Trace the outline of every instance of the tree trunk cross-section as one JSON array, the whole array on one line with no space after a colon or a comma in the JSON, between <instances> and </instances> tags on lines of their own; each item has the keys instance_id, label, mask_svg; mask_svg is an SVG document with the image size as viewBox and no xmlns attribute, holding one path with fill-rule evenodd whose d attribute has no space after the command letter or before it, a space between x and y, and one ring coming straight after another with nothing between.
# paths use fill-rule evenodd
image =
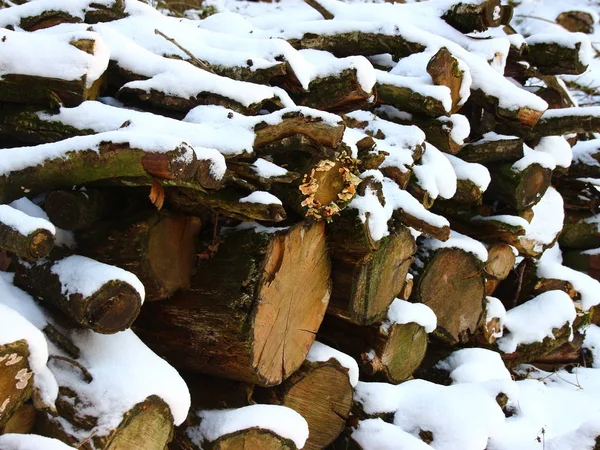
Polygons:
<instances>
[{"instance_id":1,"label":"tree trunk cross-section","mask_svg":"<svg viewBox=\"0 0 600 450\"><path fill-rule=\"evenodd\" d=\"M26 340L21 340L0 346L0 429L7 423L13 414L31 395L33 387L33 380L32 373L29 369L29 348Z\"/></svg>"},{"instance_id":2,"label":"tree trunk cross-section","mask_svg":"<svg viewBox=\"0 0 600 450\"><path fill-rule=\"evenodd\" d=\"M188 291L178 293L166 302L157 302L146 304L136 325L136 330L149 346L177 368L216 375L267 386L278 384L294 372L303 362L322 320L330 295L330 267L324 236L324 223L307 222L275 233L265 233L243 230L225 235L215 258L200 264Z\"/></svg>"},{"instance_id":3,"label":"tree trunk cross-section","mask_svg":"<svg viewBox=\"0 0 600 450\"><path fill-rule=\"evenodd\" d=\"M436 315L438 320L438 326L433 335L453 345L467 339L468 335L476 331L483 309L485 281L482 265L473 254L457 248L445 248L435 252L425 262L424 266L416 280L416 285L413 291L413 299L430 307Z\"/></svg>"}]
</instances>

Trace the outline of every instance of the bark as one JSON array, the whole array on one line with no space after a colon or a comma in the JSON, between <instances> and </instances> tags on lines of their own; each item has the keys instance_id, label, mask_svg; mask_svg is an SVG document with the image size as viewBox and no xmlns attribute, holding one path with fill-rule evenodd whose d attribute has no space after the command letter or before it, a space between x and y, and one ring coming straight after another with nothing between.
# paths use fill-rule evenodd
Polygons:
<instances>
[{"instance_id":1,"label":"bark","mask_svg":"<svg viewBox=\"0 0 600 450\"><path fill-rule=\"evenodd\" d=\"M0 435L11 433L26 434L31 433L35 424L36 414L36 409L29 401L15 410L4 426L0 426Z\"/></svg>"},{"instance_id":2,"label":"bark","mask_svg":"<svg viewBox=\"0 0 600 450\"><path fill-rule=\"evenodd\" d=\"M23 234L18 230L0 221L0 248L11 252L18 256L28 260L34 260L48 256L54 245L54 236L49 230L42 228L37 229L27 234Z\"/></svg>"},{"instance_id":3,"label":"bark","mask_svg":"<svg viewBox=\"0 0 600 450\"><path fill-rule=\"evenodd\" d=\"M561 246L562 247L577 249L592 249L600 247L600 233L599 224L594 221L587 221L592 218L581 218L577 216L567 216L563 229L558 239Z\"/></svg>"},{"instance_id":4,"label":"bark","mask_svg":"<svg viewBox=\"0 0 600 450\"><path fill-rule=\"evenodd\" d=\"M53 191L48 194L44 203L44 209L52 223L61 229L70 230L81 230L89 227L107 217L113 212L112 203L102 191L90 189L76 191Z\"/></svg>"},{"instance_id":5,"label":"bark","mask_svg":"<svg viewBox=\"0 0 600 450\"><path fill-rule=\"evenodd\" d=\"M33 31L51 27L63 23L82 23L81 17L75 16L66 11L48 9L37 15L27 16L19 13L19 7L13 7L17 10L15 12L19 19L18 26L27 31ZM83 20L84 23L94 24L100 22L107 22L125 17L124 4L123 0L114 0L105 4L96 3L92 0L85 9L85 14Z\"/></svg>"},{"instance_id":6,"label":"bark","mask_svg":"<svg viewBox=\"0 0 600 450\"><path fill-rule=\"evenodd\" d=\"M539 121L544 111L534 109L527 107L520 107L516 110L501 107L499 98L491 94L487 94L480 89L472 90L471 97L473 101L495 116L496 118L510 134L517 133L519 136L525 134L533 128ZM553 135L562 133L550 133Z\"/></svg>"},{"instance_id":7,"label":"bark","mask_svg":"<svg viewBox=\"0 0 600 450\"><path fill-rule=\"evenodd\" d=\"M225 235L215 258L200 263L189 290L175 295L167 302L155 302L145 305L135 328L148 345L177 368L221 376L260 385L276 385L289 376L303 363L326 309L330 293L330 266L326 252L323 223L302 223L274 234L244 230Z\"/></svg>"},{"instance_id":8,"label":"bark","mask_svg":"<svg viewBox=\"0 0 600 450\"><path fill-rule=\"evenodd\" d=\"M512 6L500 6L500 0L488 0L483 2L475 2L472 4L460 1L453 5L442 17L447 23L463 33L470 33L474 31L482 32L490 28L508 24L512 17ZM500 13L498 13L498 8L500 8Z\"/></svg>"},{"instance_id":9,"label":"bark","mask_svg":"<svg viewBox=\"0 0 600 450\"><path fill-rule=\"evenodd\" d=\"M398 384L410 378L424 359L427 347L427 334L422 326L415 323L401 324L387 324L384 328L381 321L368 326L360 326L353 323L344 318L327 314L319 331L319 335L322 340L331 344L336 348L353 357L358 363L361 373L361 379Z\"/></svg>"},{"instance_id":10,"label":"bark","mask_svg":"<svg viewBox=\"0 0 600 450\"><path fill-rule=\"evenodd\" d=\"M586 273L596 280L600 280L600 253L596 254L592 253L587 253L579 251L563 251L563 257L564 265Z\"/></svg>"},{"instance_id":11,"label":"bark","mask_svg":"<svg viewBox=\"0 0 600 450\"><path fill-rule=\"evenodd\" d=\"M122 280L112 280L104 283L91 294L87 296L77 292L69 292L63 289L63 282L60 277L51 270L57 261L47 260L42 260L35 263L18 265L14 281L16 285L44 303L49 304L59 309L79 326L91 329L99 333L110 334L129 328L139 313L142 301L139 293L133 286Z\"/></svg>"},{"instance_id":12,"label":"bark","mask_svg":"<svg viewBox=\"0 0 600 450\"><path fill-rule=\"evenodd\" d=\"M302 415L307 421L309 428L309 437L303 448L309 450L317 450L325 448L335 440L343 430L352 406L353 390L348 378L348 369L344 367L335 359L331 359L325 362L315 362L305 361L301 367L289 378L279 385L271 388L257 388L254 393L254 398L261 403L271 403L291 408Z\"/></svg>"},{"instance_id":13,"label":"bark","mask_svg":"<svg viewBox=\"0 0 600 450\"><path fill-rule=\"evenodd\" d=\"M502 357L507 368L511 368L521 364L531 362L544 356L555 350L567 342L571 334L571 327L566 323L564 327L552 329L554 337L545 337L541 342L537 342L530 344L520 344L515 352L508 354L501 354Z\"/></svg>"},{"instance_id":14,"label":"bark","mask_svg":"<svg viewBox=\"0 0 600 450\"><path fill-rule=\"evenodd\" d=\"M342 33L336 33L328 35L319 35L311 33L307 33L298 39L288 39L288 42L297 49L312 49L328 51L339 57L344 57L356 55L368 56L388 53L392 55L396 60L414 53L418 53L425 50L425 46L419 43L410 41L400 35L391 35L375 33L369 33L357 31Z\"/></svg>"},{"instance_id":15,"label":"bark","mask_svg":"<svg viewBox=\"0 0 600 450\"><path fill-rule=\"evenodd\" d=\"M419 269L416 277L411 300L423 303L431 308L437 316L438 326L434 333L437 338L452 345L468 341L469 335L477 331L483 310L485 278L481 262L471 253L458 248L447 248L431 252L429 256L422 259L423 267Z\"/></svg>"},{"instance_id":16,"label":"bark","mask_svg":"<svg viewBox=\"0 0 600 450\"><path fill-rule=\"evenodd\" d=\"M77 233L76 238L79 253L102 262L122 268L136 275L145 286L146 300L161 300L169 297L179 290L188 288L195 265L197 250L194 242L202 226L200 218L181 215L164 210L160 212L146 213L134 220L113 221L105 225Z\"/></svg>"},{"instance_id":17,"label":"bark","mask_svg":"<svg viewBox=\"0 0 600 450\"><path fill-rule=\"evenodd\" d=\"M560 13L556 18L556 22L564 28L572 32L580 32L588 34L593 33L594 27L594 18L589 12L578 11L574 11L568 11Z\"/></svg>"},{"instance_id":18,"label":"bark","mask_svg":"<svg viewBox=\"0 0 600 450\"><path fill-rule=\"evenodd\" d=\"M543 167L535 162L521 171L516 171L512 169L512 164L508 163L489 167L491 178L491 182L485 194L494 199L500 200L515 210L520 212L532 207L540 200L550 185L551 181L552 170Z\"/></svg>"},{"instance_id":19,"label":"bark","mask_svg":"<svg viewBox=\"0 0 600 450\"><path fill-rule=\"evenodd\" d=\"M78 405L80 401L74 391L65 386L59 386L59 394L56 405L60 420L48 414L42 414L36 424L36 431L43 435L59 439L78 448L86 450L112 450L131 449L164 450L173 437L173 419L169 407L160 397L153 395L136 405L127 412L118 426L105 436L94 435L93 429L103 418L90 415L82 415L74 405ZM89 431L90 437L82 443L70 430L81 432Z\"/></svg>"},{"instance_id":20,"label":"bark","mask_svg":"<svg viewBox=\"0 0 600 450\"><path fill-rule=\"evenodd\" d=\"M0 430L5 427L11 418L23 403L31 397L33 389L33 374L30 370L28 358L30 354L28 343L24 340L20 340L15 342L0 345Z\"/></svg>"},{"instance_id":21,"label":"bark","mask_svg":"<svg viewBox=\"0 0 600 450\"><path fill-rule=\"evenodd\" d=\"M525 59L532 65L536 67L539 72L544 75L579 75L586 71L588 66L583 64L580 58L580 54L581 42L575 43L574 48L566 47L557 42L550 42L546 43L539 43L528 45L524 54Z\"/></svg>"},{"instance_id":22,"label":"bark","mask_svg":"<svg viewBox=\"0 0 600 450\"><path fill-rule=\"evenodd\" d=\"M0 202L7 203L23 196L24 188L26 194L34 195L55 189L66 188L96 181L111 181L115 179L126 179L135 184L151 184L153 178L178 183L188 183L202 188L198 181L208 168L194 156L189 160L182 155L189 155L192 151L186 143L182 143L168 152L154 153L135 148L126 143L101 142L97 151L93 149L81 148L62 156L48 159L41 164L10 172L10 176L6 175L0 176Z\"/></svg>"},{"instance_id":23,"label":"bark","mask_svg":"<svg viewBox=\"0 0 600 450\"><path fill-rule=\"evenodd\" d=\"M366 325L382 318L390 304L401 292L416 249L415 241L407 227L401 226L391 234L379 240L376 250L361 253L336 250L332 257L332 275L333 286L332 295L329 312L345 316L355 323ZM333 228L328 230L329 235L336 235L336 239L352 238L335 224Z\"/></svg>"},{"instance_id":24,"label":"bark","mask_svg":"<svg viewBox=\"0 0 600 450\"><path fill-rule=\"evenodd\" d=\"M518 138L511 138L491 141L485 139L467 144L460 150L460 158L467 162L487 164L492 163L516 161L524 156L523 149L523 141Z\"/></svg>"},{"instance_id":25,"label":"bark","mask_svg":"<svg viewBox=\"0 0 600 450\"><path fill-rule=\"evenodd\" d=\"M379 103L383 103L390 104L402 111L406 111L412 113L418 113L433 117L438 117L448 114L441 100L434 97L427 96L412 90L406 86L399 86L377 82L376 84L377 90L377 99Z\"/></svg>"},{"instance_id":26,"label":"bark","mask_svg":"<svg viewBox=\"0 0 600 450\"><path fill-rule=\"evenodd\" d=\"M549 114L545 117L542 117L532 130L532 133L537 136L545 136L575 134L580 134L600 131L600 118L595 107L574 107L572 108L562 108L560 115Z\"/></svg>"},{"instance_id":27,"label":"bark","mask_svg":"<svg viewBox=\"0 0 600 450\"><path fill-rule=\"evenodd\" d=\"M588 178L600 178L600 146L582 158L572 162L568 169L568 176L573 178L577 177ZM592 159L588 160L588 155Z\"/></svg>"}]
</instances>

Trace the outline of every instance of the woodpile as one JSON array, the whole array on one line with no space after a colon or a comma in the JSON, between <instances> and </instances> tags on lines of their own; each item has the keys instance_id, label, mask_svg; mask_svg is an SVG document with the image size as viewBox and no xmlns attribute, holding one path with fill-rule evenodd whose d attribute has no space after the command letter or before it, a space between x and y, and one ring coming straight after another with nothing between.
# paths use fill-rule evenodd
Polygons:
<instances>
[{"instance_id":1,"label":"woodpile","mask_svg":"<svg viewBox=\"0 0 600 450\"><path fill-rule=\"evenodd\" d=\"M573 33L519 35L510 25L514 9L495 0L347 4L334 0L306 0L299 18L289 17L276 26L218 14L203 21L179 20L136 0L0 2L0 449L22 448L17 434L33 433L31 444L91 449L383 449L385 437L412 448L426 448L449 439L415 404L421 401L447 412L446 398L460 404L462 383L480 381L464 374L475 359L499 370L504 378L455 407L458 418L464 411L492 411L493 421L512 416L511 376L537 379L568 364L592 363L584 338L587 325L600 323L593 307L600 302L600 138L600 107L577 107L559 75L580 75L588 69L593 16L585 11L562 11L555 22ZM453 436L458 449L468 437Z\"/></svg>"}]
</instances>

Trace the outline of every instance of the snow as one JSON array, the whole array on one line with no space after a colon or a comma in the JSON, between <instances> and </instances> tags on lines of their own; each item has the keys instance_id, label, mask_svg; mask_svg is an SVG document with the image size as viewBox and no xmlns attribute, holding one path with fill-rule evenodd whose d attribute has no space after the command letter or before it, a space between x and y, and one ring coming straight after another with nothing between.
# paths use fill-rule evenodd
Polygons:
<instances>
[{"instance_id":1,"label":"snow","mask_svg":"<svg viewBox=\"0 0 600 450\"><path fill-rule=\"evenodd\" d=\"M468 348L455 351L447 358L439 362L436 366L436 368L447 371L454 384L467 383L478 383L493 380L512 380L511 374L506 368L499 353L489 350L481 348Z\"/></svg>"},{"instance_id":2,"label":"snow","mask_svg":"<svg viewBox=\"0 0 600 450\"><path fill-rule=\"evenodd\" d=\"M437 326L437 318L434 312L426 305L419 303L413 303L397 298L389 305L386 320L382 323L382 328L387 331L392 324L401 324L416 323L424 328L427 333L433 332Z\"/></svg>"},{"instance_id":3,"label":"snow","mask_svg":"<svg viewBox=\"0 0 600 450\"><path fill-rule=\"evenodd\" d=\"M282 202L276 197L268 192L264 191L255 191L247 196L240 199L239 202L242 203L268 204L273 204L282 205Z\"/></svg>"},{"instance_id":4,"label":"snow","mask_svg":"<svg viewBox=\"0 0 600 450\"><path fill-rule=\"evenodd\" d=\"M446 155L430 144L426 142L425 147L425 151L419 163L413 167L413 173L416 178L417 184L428 193L433 200L439 196L446 199L452 198L456 192L457 184L457 178L452 165Z\"/></svg>"},{"instance_id":5,"label":"snow","mask_svg":"<svg viewBox=\"0 0 600 450\"><path fill-rule=\"evenodd\" d=\"M469 121L466 117L460 114L453 114L448 117L442 116L437 118L437 120L451 124L450 126L451 130L450 132L450 136L453 141L459 145L463 145L465 140L469 135L471 130Z\"/></svg>"},{"instance_id":6,"label":"snow","mask_svg":"<svg viewBox=\"0 0 600 450\"><path fill-rule=\"evenodd\" d=\"M580 295L581 305L583 309L587 311L592 307L600 303L600 282L586 274L562 265L562 256L559 248L557 244L545 251L537 263L537 273L538 277L562 280L570 282L574 288Z\"/></svg>"},{"instance_id":7,"label":"snow","mask_svg":"<svg viewBox=\"0 0 600 450\"><path fill-rule=\"evenodd\" d=\"M428 238L424 239L420 247L429 251L434 251L445 248L458 248L471 253L482 262L486 262L488 258L488 253L486 247L480 242L474 239L453 230L451 231L449 240L443 241L433 238Z\"/></svg>"},{"instance_id":8,"label":"snow","mask_svg":"<svg viewBox=\"0 0 600 450\"><path fill-rule=\"evenodd\" d=\"M285 176L288 172L287 170L273 163L262 158L258 158L251 167L258 176L264 178L268 178L281 176Z\"/></svg>"},{"instance_id":9,"label":"snow","mask_svg":"<svg viewBox=\"0 0 600 450\"><path fill-rule=\"evenodd\" d=\"M448 154L444 154L452 166L458 180L469 180L478 187L483 192L487 189L491 181L491 177L487 168L481 164L465 162L458 157Z\"/></svg>"},{"instance_id":10,"label":"snow","mask_svg":"<svg viewBox=\"0 0 600 450\"><path fill-rule=\"evenodd\" d=\"M261 405L257 404L235 409L197 411L197 415L201 420L200 426L189 427L187 431L189 437L199 445L205 441L212 442L223 436L242 430L253 428L267 429L284 438L292 440L299 449L303 447L309 435L308 425L303 417L295 411L287 407L275 405Z\"/></svg>"},{"instance_id":11,"label":"snow","mask_svg":"<svg viewBox=\"0 0 600 450\"><path fill-rule=\"evenodd\" d=\"M16 231L23 236L27 236L39 229L48 230L53 236L56 232L56 228L49 221L35 217L30 216L23 212L8 205L0 205L0 222Z\"/></svg>"},{"instance_id":12,"label":"snow","mask_svg":"<svg viewBox=\"0 0 600 450\"><path fill-rule=\"evenodd\" d=\"M571 328L576 315L576 310L570 297L562 291L547 291L528 301L508 311L505 320L505 326L508 331L504 336L497 341L498 347L503 353L514 353L519 345L540 342L546 337L554 338L553 329L559 329L566 325Z\"/></svg>"},{"instance_id":13,"label":"snow","mask_svg":"<svg viewBox=\"0 0 600 450\"><path fill-rule=\"evenodd\" d=\"M0 303L0 346L16 342L20 340L26 340L30 354L28 360L30 369L34 375L33 381L35 389L37 390L44 405L54 405L58 392L58 386L54 377L46 365L48 360L48 347L45 337L39 329L20 314L5 304ZM0 290L2 297L10 296L10 290L5 289L5 281L0 279ZM3 297L2 302L7 301Z\"/></svg>"},{"instance_id":14,"label":"snow","mask_svg":"<svg viewBox=\"0 0 600 450\"><path fill-rule=\"evenodd\" d=\"M358 443L362 449L367 450L430 450L432 447L426 444L418 438L389 423L385 422L379 418L374 419L368 419L360 421L357 429L353 430L351 435L352 439Z\"/></svg>"},{"instance_id":15,"label":"snow","mask_svg":"<svg viewBox=\"0 0 600 450\"><path fill-rule=\"evenodd\" d=\"M583 164L589 166L600 166L600 162L593 157L593 155L597 154L600 147L600 139L593 139L588 141L579 141L574 145L572 149L573 155L573 162Z\"/></svg>"},{"instance_id":16,"label":"snow","mask_svg":"<svg viewBox=\"0 0 600 450\"><path fill-rule=\"evenodd\" d=\"M582 348L587 350L591 353L592 361L592 367L597 369L600 368L600 327L594 324L590 324L589 326L585 328L585 335L584 342Z\"/></svg>"},{"instance_id":17,"label":"snow","mask_svg":"<svg viewBox=\"0 0 600 450\"><path fill-rule=\"evenodd\" d=\"M541 251L543 246L547 246L553 243L562 229L565 215L564 208L564 203L562 197L553 187L549 187L537 204L532 207L534 215L532 220L526 227L526 235L519 238L537 242L534 250Z\"/></svg>"},{"instance_id":18,"label":"snow","mask_svg":"<svg viewBox=\"0 0 600 450\"><path fill-rule=\"evenodd\" d=\"M69 152L88 151L99 152L100 145L104 142L111 142L117 144L128 144L131 148L135 148L152 153L162 153L172 151L179 147L182 153L180 157L184 160L191 161L195 155L192 148L173 136L161 134L152 134L137 132L112 131L88 136L79 136L56 142L27 147L3 149L0 161L0 175L7 175L14 171L36 166L53 159L66 158Z\"/></svg>"},{"instance_id":19,"label":"snow","mask_svg":"<svg viewBox=\"0 0 600 450\"><path fill-rule=\"evenodd\" d=\"M317 341L314 341L306 358L307 361L314 362L325 362L331 359L335 359L344 367L348 369L349 380L352 387L355 387L359 379L359 370L357 362L353 358L346 354Z\"/></svg>"},{"instance_id":20,"label":"snow","mask_svg":"<svg viewBox=\"0 0 600 450\"><path fill-rule=\"evenodd\" d=\"M70 81L84 79L88 89L94 82L99 79L106 69L109 61L109 50L97 33L85 31L55 34L50 38L41 34L12 32L6 29L0 29L0 77L9 74L17 74L61 79ZM76 48L70 42L83 39L94 41L94 54L89 54ZM32 55L32 58L22 58L24 54ZM2 23L2 15L0 14L0 23ZM0 13L10 10L3 9ZM62 56L56 59L57 54ZM42 3L50 3L46 1Z\"/></svg>"},{"instance_id":21,"label":"snow","mask_svg":"<svg viewBox=\"0 0 600 450\"><path fill-rule=\"evenodd\" d=\"M381 85L389 85L407 89L424 97L430 97L439 101L446 112L450 112L452 105L451 92L449 88L445 86L441 86L433 85L431 82L427 83L427 80L419 77L409 77L397 75L379 70L376 70L377 83Z\"/></svg>"},{"instance_id":22,"label":"snow","mask_svg":"<svg viewBox=\"0 0 600 450\"><path fill-rule=\"evenodd\" d=\"M9 433L0 436L0 447L4 450L67 450L74 448L57 439L42 436L33 434L17 434Z\"/></svg>"},{"instance_id":23,"label":"snow","mask_svg":"<svg viewBox=\"0 0 600 450\"><path fill-rule=\"evenodd\" d=\"M503 329L506 321L506 316L507 312L502 302L498 299L494 297L490 296L486 296L485 302L486 322L487 324L494 319L498 319L499 323L499 331L493 334L493 338L498 338L502 337L503 333Z\"/></svg>"},{"instance_id":24,"label":"snow","mask_svg":"<svg viewBox=\"0 0 600 450\"><path fill-rule=\"evenodd\" d=\"M573 152L570 145L564 137L560 136L549 136L541 138L539 143L533 150L549 154L553 157L556 166L566 168L570 166L573 158Z\"/></svg>"},{"instance_id":25,"label":"snow","mask_svg":"<svg viewBox=\"0 0 600 450\"><path fill-rule=\"evenodd\" d=\"M58 261L52 265L51 272L58 277L62 287L62 294L67 295L81 294L84 297L90 297L96 292L105 284L111 281L120 281L126 283L135 289L140 296L142 304L145 296L145 290L143 285L139 279L133 274L120 268L99 262L89 258L77 255L72 255Z\"/></svg>"},{"instance_id":26,"label":"snow","mask_svg":"<svg viewBox=\"0 0 600 450\"><path fill-rule=\"evenodd\" d=\"M524 171L533 164L537 164L544 168L554 170L556 166L555 158L552 154L532 149L524 144L523 149L524 156L515 162L511 167L512 170L520 172Z\"/></svg>"}]
</instances>

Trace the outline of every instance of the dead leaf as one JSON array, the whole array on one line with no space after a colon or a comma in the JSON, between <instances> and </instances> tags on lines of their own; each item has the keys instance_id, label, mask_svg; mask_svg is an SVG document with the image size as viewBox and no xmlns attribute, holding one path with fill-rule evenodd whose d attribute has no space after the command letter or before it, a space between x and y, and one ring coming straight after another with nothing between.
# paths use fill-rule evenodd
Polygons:
<instances>
[{"instance_id":1,"label":"dead leaf","mask_svg":"<svg viewBox=\"0 0 600 450\"><path fill-rule=\"evenodd\" d=\"M155 179L153 179L152 184L151 190L149 196L149 198L153 205L159 210L161 210L163 206L165 198L165 194L163 186Z\"/></svg>"}]
</instances>

